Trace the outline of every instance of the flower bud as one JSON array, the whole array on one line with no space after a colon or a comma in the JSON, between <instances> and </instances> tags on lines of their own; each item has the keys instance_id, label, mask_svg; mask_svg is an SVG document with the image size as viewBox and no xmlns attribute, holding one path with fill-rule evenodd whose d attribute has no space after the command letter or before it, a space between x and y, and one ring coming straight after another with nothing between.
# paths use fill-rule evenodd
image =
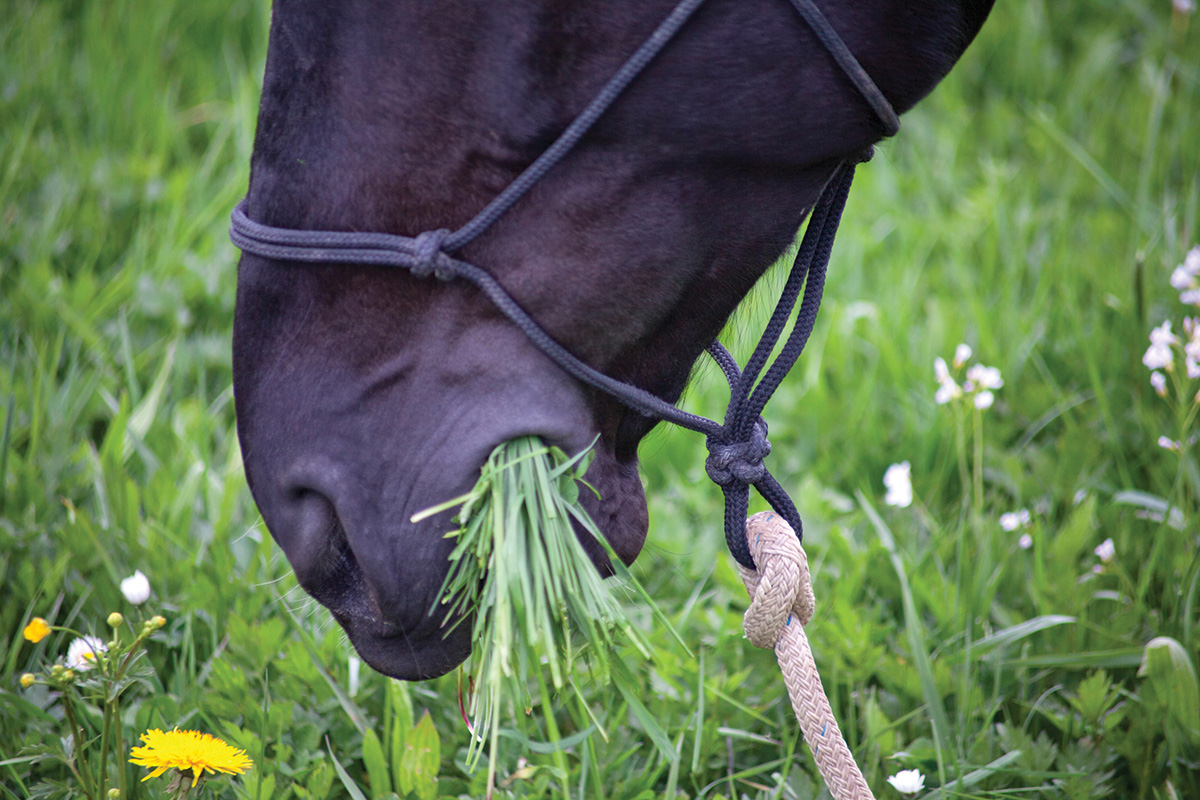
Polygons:
<instances>
[{"instance_id":1,"label":"flower bud","mask_svg":"<svg viewBox=\"0 0 1200 800\"><path fill-rule=\"evenodd\" d=\"M20 678L20 685L24 688L28 688L32 686L36 679L34 675L30 673L25 673Z\"/></svg>"},{"instance_id":2,"label":"flower bud","mask_svg":"<svg viewBox=\"0 0 1200 800\"><path fill-rule=\"evenodd\" d=\"M131 576L123 580L120 585L121 590L127 601L135 605L139 605L145 602L149 598L150 592L150 586L147 578L139 569Z\"/></svg>"},{"instance_id":3,"label":"flower bud","mask_svg":"<svg viewBox=\"0 0 1200 800\"><path fill-rule=\"evenodd\" d=\"M119 800L121 793L119 788L114 787L109 789L107 793L107 797L111 800Z\"/></svg>"},{"instance_id":4,"label":"flower bud","mask_svg":"<svg viewBox=\"0 0 1200 800\"><path fill-rule=\"evenodd\" d=\"M154 631L165 626L167 621L162 615L156 615L151 618L150 623L153 627Z\"/></svg>"},{"instance_id":5,"label":"flower bud","mask_svg":"<svg viewBox=\"0 0 1200 800\"><path fill-rule=\"evenodd\" d=\"M65 681L70 681L74 680L75 676L74 670L66 669L61 674L61 678Z\"/></svg>"},{"instance_id":6,"label":"flower bud","mask_svg":"<svg viewBox=\"0 0 1200 800\"><path fill-rule=\"evenodd\" d=\"M107 619L107 624L113 628L118 628L123 624L124 620L123 616L118 612L112 612Z\"/></svg>"}]
</instances>

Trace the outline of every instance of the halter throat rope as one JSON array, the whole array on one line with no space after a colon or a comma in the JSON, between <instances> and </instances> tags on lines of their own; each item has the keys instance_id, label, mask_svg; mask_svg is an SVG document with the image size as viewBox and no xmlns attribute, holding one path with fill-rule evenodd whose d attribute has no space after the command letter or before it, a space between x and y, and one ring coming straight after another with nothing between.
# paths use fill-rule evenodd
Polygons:
<instances>
[{"instance_id":1,"label":"halter throat rope","mask_svg":"<svg viewBox=\"0 0 1200 800\"><path fill-rule=\"evenodd\" d=\"M613 379L578 359L545 332L486 270L451 255L481 235L571 150L612 104L678 32L705 0L682 0L553 143L479 213L460 228L425 231L414 237L384 233L302 230L274 227L251 220L245 198L234 208L231 219L230 240L245 253L283 262L403 267L419 278L463 279L477 287L528 337L533 345L574 378L611 395L639 413L703 433L710 453L705 471L722 489L725 499L725 537L731 553L744 568L755 568L744 534L751 484L802 538L802 523L792 500L762 462L771 449L761 411L803 349L811 333L820 302L830 252L857 163L869 159L871 151L840 163L818 198L782 294L763 335L744 371L718 341L707 348L730 384L731 398L723 424L682 410L637 386ZM900 128L895 111L812 0L789 0L879 119L888 137ZM780 338L803 287L796 323L774 362L766 362Z\"/></svg>"}]
</instances>

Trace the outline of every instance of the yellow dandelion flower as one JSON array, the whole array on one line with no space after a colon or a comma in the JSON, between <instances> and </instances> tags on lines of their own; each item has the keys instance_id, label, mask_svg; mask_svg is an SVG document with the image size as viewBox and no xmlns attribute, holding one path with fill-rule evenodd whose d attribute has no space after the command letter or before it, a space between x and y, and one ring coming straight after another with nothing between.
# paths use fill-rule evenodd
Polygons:
<instances>
[{"instance_id":1,"label":"yellow dandelion flower","mask_svg":"<svg viewBox=\"0 0 1200 800\"><path fill-rule=\"evenodd\" d=\"M167 733L154 728L140 736L145 746L132 748L130 762L153 770L143 781L159 776L170 769L192 772L192 787L196 785L206 771L213 773L240 774L252 768L253 762L244 751L233 747L217 737L195 731L176 729Z\"/></svg>"},{"instance_id":2,"label":"yellow dandelion flower","mask_svg":"<svg viewBox=\"0 0 1200 800\"><path fill-rule=\"evenodd\" d=\"M24 629L23 634L25 639L34 643L38 643L50 633L51 629L44 618L38 617L34 617Z\"/></svg>"}]
</instances>

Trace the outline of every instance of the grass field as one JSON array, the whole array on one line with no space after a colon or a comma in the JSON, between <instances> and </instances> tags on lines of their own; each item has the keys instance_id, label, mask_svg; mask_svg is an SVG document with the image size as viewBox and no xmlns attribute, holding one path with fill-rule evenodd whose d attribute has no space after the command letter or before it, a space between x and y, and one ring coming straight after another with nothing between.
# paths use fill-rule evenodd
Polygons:
<instances>
[{"instance_id":1,"label":"grass field","mask_svg":"<svg viewBox=\"0 0 1200 800\"><path fill-rule=\"evenodd\" d=\"M825 302L809 350L769 408L775 471L801 507L819 606L808 633L843 729L878 797L900 797L885 779L904 768L924 773L924 797L1200 798L1200 473L1194 444L1198 380L1186 377L1183 319L1192 312L1167 281L1200 239L1200 19L1166 1L1001 2L963 63L859 173L831 266ZM235 439L228 360L236 255L226 236L227 214L245 188L269 13L265 2L5 2L0 17L0 603L0 797L162 797L167 777L141 784L145 769L127 764L129 748L147 728L197 728L246 750L256 766L242 777L213 779L205 791L244 798L479 797L485 769L469 773L456 676L406 686L361 668L330 616L302 593L248 498ZM824 793L786 702L771 652L752 649L740 632L746 597L722 544L720 494L703 475L703 442L687 432L658 430L641 447L651 511L650 544L635 568L692 652L657 632L645 609L628 611L660 646L653 663L628 660L668 741L653 742L631 707L602 686L586 695L609 736L581 736L570 715L555 716L568 750L547 751L544 702L503 740L499 797L674 798L816 798ZM82 672L65 691L45 683L76 634L56 630L34 645L21 634L32 618L108 638L114 610L127 646L152 614L164 617L116 686ZM991 408L976 410L969 397L939 406L932 363L963 342L1004 377ZM774 273L730 328L735 350L744 356L782 278ZM1143 363L1153 329L1168 319L1180 343L1158 350L1174 363L1160 398ZM706 368L686 399L690 409L718 416L726 398L715 370ZM884 470L908 460L915 498L907 508L885 504ZM138 569L150 577L151 599L136 608L123 598L118 583Z\"/></svg>"}]
</instances>

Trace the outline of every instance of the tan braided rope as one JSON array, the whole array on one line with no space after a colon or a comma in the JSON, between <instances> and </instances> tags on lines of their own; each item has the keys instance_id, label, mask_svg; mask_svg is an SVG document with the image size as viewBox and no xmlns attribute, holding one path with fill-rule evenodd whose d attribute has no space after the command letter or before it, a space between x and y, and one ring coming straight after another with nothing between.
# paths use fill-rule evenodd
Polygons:
<instances>
[{"instance_id":1,"label":"tan braided rope","mask_svg":"<svg viewBox=\"0 0 1200 800\"><path fill-rule=\"evenodd\" d=\"M811 619L815 604L806 555L790 524L773 512L762 512L747 519L747 537L750 551L758 570L739 569L752 601L744 617L744 632L756 647L774 647L792 705L819 769L835 800L875 800L840 731L824 691L803 626Z\"/></svg>"}]
</instances>

